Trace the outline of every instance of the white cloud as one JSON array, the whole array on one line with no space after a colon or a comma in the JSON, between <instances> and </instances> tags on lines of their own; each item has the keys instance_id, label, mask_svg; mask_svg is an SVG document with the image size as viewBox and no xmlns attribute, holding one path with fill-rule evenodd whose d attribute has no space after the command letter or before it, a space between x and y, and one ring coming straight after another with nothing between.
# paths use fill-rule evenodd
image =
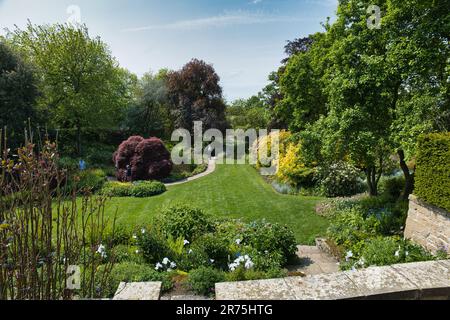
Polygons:
<instances>
[{"instance_id":1,"label":"white cloud","mask_svg":"<svg viewBox=\"0 0 450 320\"><path fill-rule=\"evenodd\" d=\"M252 2L253 4L257 4L262 2L262 0L253 0Z\"/></svg>"},{"instance_id":2,"label":"white cloud","mask_svg":"<svg viewBox=\"0 0 450 320\"><path fill-rule=\"evenodd\" d=\"M228 13L221 15L204 18L178 21L167 24L153 25L124 29L125 32L134 32L156 30L190 30L203 29L213 27L224 27L236 25L246 25L263 24L281 22L294 22L303 21L304 19L288 17L275 16L256 13L237 12L235 13Z\"/></svg>"}]
</instances>

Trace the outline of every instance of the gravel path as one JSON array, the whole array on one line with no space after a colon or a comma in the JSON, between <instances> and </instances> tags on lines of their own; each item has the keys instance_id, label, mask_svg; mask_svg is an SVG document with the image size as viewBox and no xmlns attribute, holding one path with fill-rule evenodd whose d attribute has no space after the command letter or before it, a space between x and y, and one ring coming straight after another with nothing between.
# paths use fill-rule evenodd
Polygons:
<instances>
[{"instance_id":1,"label":"gravel path","mask_svg":"<svg viewBox=\"0 0 450 320\"><path fill-rule=\"evenodd\" d=\"M207 170L204 172L189 178L185 179L184 180L165 184L166 187L183 184L196 180L206 176L214 172L216 168L216 160L214 159L209 160L209 161Z\"/></svg>"}]
</instances>

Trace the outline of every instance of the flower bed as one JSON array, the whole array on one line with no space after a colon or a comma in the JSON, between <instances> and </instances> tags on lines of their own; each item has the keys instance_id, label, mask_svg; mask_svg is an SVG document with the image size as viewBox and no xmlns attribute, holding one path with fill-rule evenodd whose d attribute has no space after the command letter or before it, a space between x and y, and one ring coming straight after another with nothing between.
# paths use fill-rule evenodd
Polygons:
<instances>
[{"instance_id":1,"label":"flower bed","mask_svg":"<svg viewBox=\"0 0 450 320\"><path fill-rule=\"evenodd\" d=\"M403 237L407 208L407 202L391 202L384 197L360 197L349 199L334 199L322 206L321 214L329 216L331 220L331 224L328 230L328 243L335 247L334 252L341 252L341 270L364 268L372 266L382 266L403 263L433 260L446 259L448 255L444 252L434 255Z\"/></svg>"},{"instance_id":2,"label":"flower bed","mask_svg":"<svg viewBox=\"0 0 450 320\"><path fill-rule=\"evenodd\" d=\"M142 273L145 279L164 279L164 291L170 291L173 286L177 287L181 286L197 294L208 295L212 294L215 283L225 281L239 281L283 277L288 275L284 268L292 258L296 257L296 242L293 232L287 227L262 221L257 221L249 224L236 220L217 220L198 209L182 205L177 205L162 211L149 226L144 226L124 237L121 231L117 236L119 241L110 241L116 245L109 250L111 257L118 263L112 272L112 286L121 281L142 280ZM105 296L110 296L113 290L109 290Z\"/></svg>"}]
</instances>

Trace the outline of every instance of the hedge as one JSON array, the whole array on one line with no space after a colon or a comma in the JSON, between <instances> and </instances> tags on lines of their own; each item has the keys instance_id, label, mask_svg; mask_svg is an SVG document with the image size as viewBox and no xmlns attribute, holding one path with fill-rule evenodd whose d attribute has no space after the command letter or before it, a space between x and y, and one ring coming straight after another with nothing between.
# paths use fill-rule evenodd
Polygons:
<instances>
[{"instance_id":1,"label":"hedge","mask_svg":"<svg viewBox=\"0 0 450 320\"><path fill-rule=\"evenodd\" d=\"M438 133L421 136L418 143L417 166L416 173L415 194L420 199L428 203L450 211L450 132L445 133Z\"/></svg>"}]
</instances>

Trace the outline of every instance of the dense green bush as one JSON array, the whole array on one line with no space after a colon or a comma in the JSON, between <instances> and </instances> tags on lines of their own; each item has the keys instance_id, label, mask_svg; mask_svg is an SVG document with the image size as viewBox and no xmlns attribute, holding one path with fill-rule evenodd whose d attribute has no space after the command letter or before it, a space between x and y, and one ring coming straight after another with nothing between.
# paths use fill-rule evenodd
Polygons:
<instances>
[{"instance_id":1,"label":"dense green bush","mask_svg":"<svg viewBox=\"0 0 450 320\"><path fill-rule=\"evenodd\" d=\"M197 239L194 244L192 248L193 251L197 251L204 252L209 262L215 266L221 269L228 269L228 263L229 257L231 253L229 248L229 244L226 239L222 238L215 233L213 234L207 234Z\"/></svg>"},{"instance_id":2,"label":"dense green bush","mask_svg":"<svg viewBox=\"0 0 450 320\"><path fill-rule=\"evenodd\" d=\"M129 245L132 239L132 232L127 228L123 226L116 226L114 229L114 233L109 230L106 231L103 236L103 243L106 243L111 246L125 245Z\"/></svg>"},{"instance_id":3,"label":"dense green bush","mask_svg":"<svg viewBox=\"0 0 450 320\"><path fill-rule=\"evenodd\" d=\"M351 196L365 191L365 187L360 178L360 173L358 169L348 163L342 161L337 163L333 164L326 168L325 167L319 168L318 173L319 180L324 193L328 197L332 197Z\"/></svg>"},{"instance_id":4,"label":"dense green bush","mask_svg":"<svg viewBox=\"0 0 450 320\"><path fill-rule=\"evenodd\" d=\"M133 198L134 197L140 198L149 197L161 194L167 191L167 190L164 184L160 182L156 181L141 181L134 183L131 187L130 194Z\"/></svg>"},{"instance_id":5,"label":"dense green bush","mask_svg":"<svg viewBox=\"0 0 450 320\"><path fill-rule=\"evenodd\" d=\"M295 237L292 231L285 226L274 223L269 223L263 220L251 223L247 225L243 233L243 243L250 246L258 251L262 253L280 253L284 260L283 264L287 262L287 260L295 256L297 249L297 245Z\"/></svg>"},{"instance_id":6,"label":"dense green bush","mask_svg":"<svg viewBox=\"0 0 450 320\"><path fill-rule=\"evenodd\" d=\"M201 267L194 270L189 273L188 283L191 288L195 293L208 296L213 294L216 283L219 283L225 281L225 274L221 271L218 270L211 267Z\"/></svg>"},{"instance_id":7,"label":"dense green bush","mask_svg":"<svg viewBox=\"0 0 450 320\"><path fill-rule=\"evenodd\" d=\"M156 181L139 181L134 183L112 182L107 182L102 189L102 193L108 196L113 197L135 197L139 198L150 197L164 193L167 189L163 183Z\"/></svg>"},{"instance_id":8,"label":"dense green bush","mask_svg":"<svg viewBox=\"0 0 450 320\"><path fill-rule=\"evenodd\" d=\"M112 197L128 197L130 196L131 186L129 183L115 182L107 182L102 189L102 193L105 195Z\"/></svg>"},{"instance_id":9,"label":"dense green bush","mask_svg":"<svg viewBox=\"0 0 450 320\"><path fill-rule=\"evenodd\" d=\"M143 228L137 237L137 244L139 248L142 255L147 263L154 264L160 262L165 258L173 258L173 254L168 245L167 240L160 232L156 230L148 231Z\"/></svg>"},{"instance_id":10,"label":"dense green bush","mask_svg":"<svg viewBox=\"0 0 450 320\"><path fill-rule=\"evenodd\" d=\"M400 198L400 196L405 186L405 180L404 176L400 176L398 177L382 177L379 184L379 193L382 194L387 197L391 200L394 201Z\"/></svg>"},{"instance_id":11,"label":"dense green bush","mask_svg":"<svg viewBox=\"0 0 450 320\"><path fill-rule=\"evenodd\" d=\"M75 188L83 193L85 191L96 192L102 189L107 180L106 175L104 171L100 169L90 169L88 170L80 171L75 174L71 177L69 181L70 189L68 190L72 190L71 188Z\"/></svg>"},{"instance_id":12,"label":"dense green bush","mask_svg":"<svg viewBox=\"0 0 450 320\"><path fill-rule=\"evenodd\" d=\"M175 238L179 238L181 237L191 242L196 238L201 236L209 232L213 231L213 222L211 217L203 212L201 209L191 207L184 205L176 205L164 209L157 218L157 223L166 236L171 236Z\"/></svg>"},{"instance_id":13,"label":"dense green bush","mask_svg":"<svg viewBox=\"0 0 450 320\"><path fill-rule=\"evenodd\" d=\"M118 288L119 284L122 282L143 282L158 281L162 282L162 287L163 291L168 291L174 286L169 273L159 273L151 266L127 262L127 263L118 264L114 265L110 275L107 287L101 296L112 298L113 297ZM100 270L100 274L103 270Z\"/></svg>"},{"instance_id":14,"label":"dense green bush","mask_svg":"<svg viewBox=\"0 0 450 320\"><path fill-rule=\"evenodd\" d=\"M445 133L432 134L419 137L417 160L417 166L415 178L415 194L421 199L428 203L450 211L450 132Z\"/></svg>"}]
</instances>

